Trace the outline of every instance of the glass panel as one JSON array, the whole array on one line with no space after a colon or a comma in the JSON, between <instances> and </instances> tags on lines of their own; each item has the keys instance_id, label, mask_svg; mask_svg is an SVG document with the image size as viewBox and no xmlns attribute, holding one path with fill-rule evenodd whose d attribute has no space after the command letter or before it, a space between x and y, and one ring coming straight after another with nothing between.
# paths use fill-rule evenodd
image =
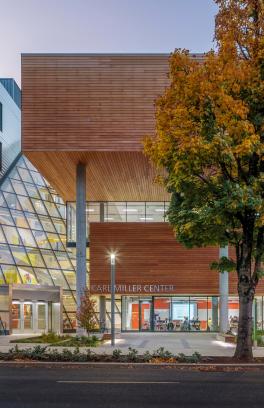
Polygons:
<instances>
[{"instance_id":1,"label":"glass panel","mask_svg":"<svg viewBox=\"0 0 264 408\"><path fill-rule=\"evenodd\" d=\"M235 297L229 297L228 306L228 313L230 329L233 332L231 333L237 334L238 329L239 313L239 299Z\"/></svg>"},{"instance_id":2,"label":"glass panel","mask_svg":"<svg viewBox=\"0 0 264 408\"><path fill-rule=\"evenodd\" d=\"M73 329L76 329L77 325L76 317L76 313L68 313L68 317L70 321L70 324Z\"/></svg>"},{"instance_id":3,"label":"glass panel","mask_svg":"<svg viewBox=\"0 0 264 408\"><path fill-rule=\"evenodd\" d=\"M17 180L11 180L12 184L13 187L16 194L22 195L26 196L27 195L26 191L22 182Z\"/></svg>"},{"instance_id":4,"label":"glass panel","mask_svg":"<svg viewBox=\"0 0 264 408\"><path fill-rule=\"evenodd\" d=\"M0 243L5 243L6 241L1 227L0 225Z\"/></svg>"},{"instance_id":5,"label":"glass panel","mask_svg":"<svg viewBox=\"0 0 264 408\"><path fill-rule=\"evenodd\" d=\"M52 251L46 250L41 250L41 252L45 261L47 267L50 268L57 268L58 270L59 266L57 260Z\"/></svg>"},{"instance_id":6,"label":"glass panel","mask_svg":"<svg viewBox=\"0 0 264 408\"><path fill-rule=\"evenodd\" d=\"M38 283L35 276L32 268L24 268L18 267L18 268L22 281L23 284L36 284Z\"/></svg>"},{"instance_id":7,"label":"glass panel","mask_svg":"<svg viewBox=\"0 0 264 408\"><path fill-rule=\"evenodd\" d=\"M67 238L68 242L76 242L76 204L74 203L67 203L66 211L67 221L66 226L67 224Z\"/></svg>"},{"instance_id":8,"label":"glass panel","mask_svg":"<svg viewBox=\"0 0 264 408\"><path fill-rule=\"evenodd\" d=\"M34 212L34 210L29 198L28 197L18 196L19 201L22 208L26 213L26 211L33 212Z\"/></svg>"},{"instance_id":9,"label":"glass panel","mask_svg":"<svg viewBox=\"0 0 264 408\"><path fill-rule=\"evenodd\" d=\"M14 169L13 169L9 175L9 178L15 179L20 181L21 179L17 170L17 168L16 168Z\"/></svg>"},{"instance_id":10,"label":"glass panel","mask_svg":"<svg viewBox=\"0 0 264 408\"><path fill-rule=\"evenodd\" d=\"M190 300L190 330L197 331L204 331L209 330L209 326L213 325L212 324L212 315L211 308L212 306L210 301L210 306L207 297L191 297ZM208 311L210 307L210 321Z\"/></svg>"},{"instance_id":11,"label":"glass panel","mask_svg":"<svg viewBox=\"0 0 264 408\"><path fill-rule=\"evenodd\" d=\"M146 205L146 221L157 222L164 222L165 210L165 206L163 202L147 202Z\"/></svg>"},{"instance_id":12,"label":"glass panel","mask_svg":"<svg viewBox=\"0 0 264 408\"><path fill-rule=\"evenodd\" d=\"M53 217L58 217L61 215L58 212L56 207L55 204L47 201L46 200L45 205L46 207L50 216Z\"/></svg>"},{"instance_id":13,"label":"glass panel","mask_svg":"<svg viewBox=\"0 0 264 408\"><path fill-rule=\"evenodd\" d=\"M1 190L3 191L10 192L14 193L14 190L12 186L10 181L9 180L7 181L8 180L4 181L2 185L1 186Z\"/></svg>"},{"instance_id":14,"label":"glass panel","mask_svg":"<svg viewBox=\"0 0 264 408\"><path fill-rule=\"evenodd\" d=\"M75 312L76 310L76 303L74 298L70 291L68 292L64 291L63 294L63 304L67 312Z\"/></svg>"},{"instance_id":15,"label":"glass panel","mask_svg":"<svg viewBox=\"0 0 264 408\"><path fill-rule=\"evenodd\" d=\"M38 200L39 196L38 191L36 187L33 184L25 183L24 182L28 195L33 198L37 198Z\"/></svg>"},{"instance_id":16,"label":"glass panel","mask_svg":"<svg viewBox=\"0 0 264 408\"><path fill-rule=\"evenodd\" d=\"M29 213L25 213L25 215L29 224L30 228L33 229L42 231L42 226L36 214Z\"/></svg>"},{"instance_id":17,"label":"glass panel","mask_svg":"<svg viewBox=\"0 0 264 408\"><path fill-rule=\"evenodd\" d=\"M32 235L31 231L28 229L26 229L18 228L19 233L24 245L24 246L35 247L36 245L36 244Z\"/></svg>"},{"instance_id":18,"label":"glass panel","mask_svg":"<svg viewBox=\"0 0 264 408\"><path fill-rule=\"evenodd\" d=\"M45 304L39 304L38 302L37 306L38 322L38 329L41 330L45 330L46 328L46 309L47 305Z\"/></svg>"},{"instance_id":19,"label":"glass panel","mask_svg":"<svg viewBox=\"0 0 264 408\"><path fill-rule=\"evenodd\" d=\"M74 270L73 269L73 267L67 256L67 253L65 252L56 252L56 255L60 265L62 269Z\"/></svg>"},{"instance_id":20,"label":"glass panel","mask_svg":"<svg viewBox=\"0 0 264 408\"><path fill-rule=\"evenodd\" d=\"M53 286L53 283L47 269L35 268L34 270L38 280L39 284L44 285L48 285Z\"/></svg>"},{"instance_id":21,"label":"glass panel","mask_svg":"<svg viewBox=\"0 0 264 408\"><path fill-rule=\"evenodd\" d=\"M34 236L38 246L41 248L46 249L50 249L50 245L47 238L46 233L42 231L36 231L32 230L32 232Z\"/></svg>"},{"instance_id":22,"label":"glass panel","mask_svg":"<svg viewBox=\"0 0 264 408\"><path fill-rule=\"evenodd\" d=\"M41 267L41 268L45 267L43 260L40 253L38 249L34 249L26 248L27 250L28 255L31 263L33 267Z\"/></svg>"},{"instance_id":23,"label":"glass panel","mask_svg":"<svg viewBox=\"0 0 264 408\"><path fill-rule=\"evenodd\" d=\"M108 203L107 208L107 213L105 219L106 222L126 222L126 203L117 202L115 203Z\"/></svg>"},{"instance_id":24,"label":"glass panel","mask_svg":"<svg viewBox=\"0 0 264 408\"><path fill-rule=\"evenodd\" d=\"M9 210L6 208L4 208L0 207L0 224L11 225L13 225L13 223Z\"/></svg>"},{"instance_id":25,"label":"glass panel","mask_svg":"<svg viewBox=\"0 0 264 408\"><path fill-rule=\"evenodd\" d=\"M26 159L26 157L21 157L18 162L18 166L24 168L26 168L26 166L25 162L29 160Z\"/></svg>"},{"instance_id":26,"label":"glass panel","mask_svg":"<svg viewBox=\"0 0 264 408\"><path fill-rule=\"evenodd\" d=\"M0 267L0 285L4 285L6 282L2 271Z\"/></svg>"},{"instance_id":27,"label":"glass panel","mask_svg":"<svg viewBox=\"0 0 264 408\"><path fill-rule=\"evenodd\" d=\"M34 171L30 171L32 177L35 184L42 186L45 186L45 183L42 177L38 172Z\"/></svg>"},{"instance_id":28,"label":"glass panel","mask_svg":"<svg viewBox=\"0 0 264 408\"><path fill-rule=\"evenodd\" d=\"M124 209L124 211L126 214L126 221L129 222L139 222L146 221L145 212L145 203L131 202L129 202L128 204L127 202L126 209Z\"/></svg>"},{"instance_id":29,"label":"glass panel","mask_svg":"<svg viewBox=\"0 0 264 408\"><path fill-rule=\"evenodd\" d=\"M10 246L11 250L15 260L15 263L19 265L30 265L30 263L24 248L21 246Z\"/></svg>"},{"instance_id":30,"label":"glass panel","mask_svg":"<svg viewBox=\"0 0 264 408\"><path fill-rule=\"evenodd\" d=\"M21 304L19 303L12 303L12 329L21 329Z\"/></svg>"},{"instance_id":31,"label":"glass panel","mask_svg":"<svg viewBox=\"0 0 264 408\"><path fill-rule=\"evenodd\" d=\"M42 199L46 201L52 201L52 197L48 189L49 188L43 187L39 187L39 192L41 196Z\"/></svg>"},{"instance_id":32,"label":"glass panel","mask_svg":"<svg viewBox=\"0 0 264 408\"><path fill-rule=\"evenodd\" d=\"M22 242L15 227L7 226L3 226L3 229L8 243L11 244L16 245L20 245Z\"/></svg>"},{"instance_id":33,"label":"glass panel","mask_svg":"<svg viewBox=\"0 0 264 408\"><path fill-rule=\"evenodd\" d=\"M60 270L56 270L50 269L49 271L54 282L55 287L56 286L59 286L63 288L64 289L69 289L69 288L66 281L65 280L61 271Z\"/></svg>"},{"instance_id":34,"label":"glass panel","mask_svg":"<svg viewBox=\"0 0 264 408\"><path fill-rule=\"evenodd\" d=\"M125 330L131 331L132 330L139 330L139 298L137 297L131 297L126 296L122 297L122 329Z\"/></svg>"},{"instance_id":35,"label":"glass panel","mask_svg":"<svg viewBox=\"0 0 264 408\"><path fill-rule=\"evenodd\" d=\"M139 302L140 312L139 310L140 316L139 314L140 320L140 330L143 331L147 331L151 330L151 307L152 303L151 300L145 299L140 299Z\"/></svg>"},{"instance_id":36,"label":"glass panel","mask_svg":"<svg viewBox=\"0 0 264 408\"><path fill-rule=\"evenodd\" d=\"M22 167L26 167L30 170L34 171L38 171L36 169L28 159L24 156L24 157L20 159L23 159L23 166L19 161L19 165Z\"/></svg>"},{"instance_id":37,"label":"glass panel","mask_svg":"<svg viewBox=\"0 0 264 408\"><path fill-rule=\"evenodd\" d=\"M4 244L1 244L0 247L0 263L3 264L14 264L14 262L8 246Z\"/></svg>"},{"instance_id":38,"label":"glass panel","mask_svg":"<svg viewBox=\"0 0 264 408\"><path fill-rule=\"evenodd\" d=\"M76 290L76 276L75 272L71 271L63 271L64 273L64 275L69 285L72 290Z\"/></svg>"},{"instance_id":39,"label":"glass panel","mask_svg":"<svg viewBox=\"0 0 264 408\"><path fill-rule=\"evenodd\" d=\"M8 206L10 209L21 210L21 209L17 196L15 194L9 193L3 192L5 193L3 193Z\"/></svg>"},{"instance_id":40,"label":"glass panel","mask_svg":"<svg viewBox=\"0 0 264 408\"><path fill-rule=\"evenodd\" d=\"M39 200L32 198L32 202L36 212L39 214L43 215L47 215L47 212L43 203L41 200Z\"/></svg>"},{"instance_id":41,"label":"glass panel","mask_svg":"<svg viewBox=\"0 0 264 408\"><path fill-rule=\"evenodd\" d=\"M24 303L24 330L32 330L33 326L33 307L32 303Z\"/></svg>"},{"instance_id":42,"label":"glass panel","mask_svg":"<svg viewBox=\"0 0 264 408\"><path fill-rule=\"evenodd\" d=\"M31 176L28 170L24 168L19 168L18 166L18 171L22 180L22 181L32 183L33 181Z\"/></svg>"},{"instance_id":43,"label":"glass panel","mask_svg":"<svg viewBox=\"0 0 264 408\"><path fill-rule=\"evenodd\" d=\"M61 204L56 204L61 217L64 219L66 218L66 209L65 205Z\"/></svg>"},{"instance_id":44,"label":"glass panel","mask_svg":"<svg viewBox=\"0 0 264 408\"><path fill-rule=\"evenodd\" d=\"M23 213L21 211L11 210L11 213L13 218L16 225L16 226L21 227L28 228L28 225Z\"/></svg>"},{"instance_id":45,"label":"glass panel","mask_svg":"<svg viewBox=\"0 0 264 408\"><path fill-rule=\"evenodd\" d=\"M0 192L0 206L2 207L6 207L7 206L5 200L3 196L3 194L4 193Z\"/></svg>"},{"instance_id":46,"label":"glass panel","mask_svg":"<svg viewBox=\"0 0 264 408\"><path fill-rule=\"evenodd\" d=\"M181 331L186 331L190 330L190 315L194 316L194 312L193 307L191 309L190 306L189 297L172 297L171 302L171 319L174 326L174 330Z\"/></svg>"},{"instance_id":47,"label":"glass panel","mask_svg":"<svg viewBox=\"0 0 264 408\"><path fill-rule=\"evenodd\" d=\"M17 283L21 283L20 277L16 266L8 265L1 265L4 276L7 284Z\"/></svg>"},{"instance_id":48,"label":"glass panel","mask_svg":"<svg viewBox=\"0 0 264 408\"><path fill-rule=\"evenodd\" d=\"M64 247L59 237L59 235L50 233L47 233L48 237L48 239L52 248L59 251L64 250Z\"/></svg>"},{"instance_id":49,"label":"glass panel","mask_svg":"<svg viewBox=\"0 0 264 408\"><path fill-rule=\"evenodd\" d=\"M155 297L154 302L154 330L159 331L171 331L175 330L174 324L173 324L171 316L171 298L161 297Z\"/></svg>"},{"instance_id":50,"label":"glass panel","mask_svg":"<svg viewBox=\"0 0 264 408\"><path fill-rule=\"evenodd\" d=\"M99 222L100 220L100 204L98 203L88 203L90 202L86 203L86 211L87 221L90 222Z\"/></svg>"},{"instance_id":51,"label":"glass panel","mask_svg":"<svg viewBox=\"0 0 264 408\"><path fill-rule=\"evenodd\" d=\"M49 218L43 216L39 216L39 218L43 227L44 230L48 232L56 232L54 227L52 223L49 219Z\"/></svg>"},{"instance_id":52,"label":"glass panel","mask_svg":"<svg viewBox=\"0 0 264 408\"><path fill-rule=\"evenodd\" d=\"M64 221L61 221L63 220L53 218L52 220L53 220L54 225L56 229L59 234L65 234L66 236L66 230Z\"/></svg>"}]
</instances>

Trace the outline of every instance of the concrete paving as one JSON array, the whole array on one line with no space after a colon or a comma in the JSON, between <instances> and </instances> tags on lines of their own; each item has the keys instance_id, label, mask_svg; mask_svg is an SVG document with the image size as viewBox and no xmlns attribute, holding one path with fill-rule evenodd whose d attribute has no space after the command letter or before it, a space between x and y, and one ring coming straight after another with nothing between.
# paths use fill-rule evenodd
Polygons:
<instances>
[{"instance_id":1,"label":"concrete paving","mask_svg":"<svg viewBox=\"0 0 264 408\"><path fill-rule=\"evenodd\" d=\"M117 335L115 348L120 348L125 355L129 347L137 349L139 354L143 354L147 350L151 352L161 347L163 347L174 354L183 353L187 355L191 355L195 352L199 352L203 356L232 356L234 353L235 345L218 341L216 339L216 333L122 333ZM7 352L10 348L15 346L15 344L9 341L24 337L29 337L29 335L11 335L9 336L0 336L0 352ZM111 346L110 341L106 341L103 346L93 348L89 348L99 354L104 353L111 354L113 350ZM264 357L264 347L256 347L254 350L254 357ZM19 348L30 348L34 347L34 344L17 343ZM60 346L58 349L62 349Z\"/></svg>"}]
</instances>

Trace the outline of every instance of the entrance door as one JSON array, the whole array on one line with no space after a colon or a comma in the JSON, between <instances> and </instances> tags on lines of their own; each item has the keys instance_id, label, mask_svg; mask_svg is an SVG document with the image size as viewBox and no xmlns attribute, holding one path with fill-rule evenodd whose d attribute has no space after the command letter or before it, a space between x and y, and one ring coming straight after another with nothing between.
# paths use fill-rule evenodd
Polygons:
<instances>
[{"instance_id":1,"label":"entrance door","mask_svg":"<svg viewBox=\"0 0 264 408\"><path fill-rule=\"evenodd\" d=\"M139 330L142 331L150 331L152 328L152 301L150 300L140 300L139 303Z\"/></svg>"},{"instance_id":2,"label":"entrance door","mask_svg":"<svg viewBox=\"0 0 264 408\"><path fill-rule=\"evenodd\" d=\"M12 304L12 330L14 334L19 333L39 333L44 332L48 330L48 304L45 302L32 302L14 301Z\"/></svg>"}]
</instances>

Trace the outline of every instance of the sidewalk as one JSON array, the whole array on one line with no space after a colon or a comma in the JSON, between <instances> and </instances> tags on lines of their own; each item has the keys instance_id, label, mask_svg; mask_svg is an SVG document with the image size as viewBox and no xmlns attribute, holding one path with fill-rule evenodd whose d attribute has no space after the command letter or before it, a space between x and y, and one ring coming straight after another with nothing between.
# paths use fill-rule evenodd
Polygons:
<instances>
[{"instance_id":1,"label":"sidewalk","mask_svg":"<svg viewBox=\"0 0 264 408\"><path fill-rule=\"evenodd\" d=\"M222 342L216 340L216 334L208 333L120 333L116 339L116 345L114 348L118 348L122 350L123 354L127 352L129 347L137 349L140 355L147 351L153 351L161 347L175 354L182 353L186 355L191 355L195 352L199 352L203 356L233 356L235 348L235 345ZM10 343L11 340L26 337L31 337L28 335L12 335L8 336L0 336L0 352L7 352L10 348L15 346L15 343ZM90 346L90 349L98 354L106 353L107 354L112 354L113 348L110 343L108 340L103 346L94 348ZM264 357L264 347L254 348L254 357ZM34 347L34 344L19 343L18 348L30 348ZM62 347L58 347L58 350L63 349Z\"/></svg>"}]
</instances>

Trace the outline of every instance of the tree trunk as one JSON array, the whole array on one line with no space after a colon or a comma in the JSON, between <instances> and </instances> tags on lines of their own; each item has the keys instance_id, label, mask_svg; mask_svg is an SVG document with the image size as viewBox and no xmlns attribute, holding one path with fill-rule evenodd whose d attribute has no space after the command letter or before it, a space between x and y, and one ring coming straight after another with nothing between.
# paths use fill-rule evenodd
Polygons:
<instances>
[{"instance_id":1,"label":"tree trunk","mask_svg":"<svg viewBox=\"0 0 264 408\"><path fill-rule=\"evenodd\" d=\"M255 288L251 281L246 278L245 275L242 275L239 281L238 287L239 297L239 320L238 329L237 344L235 353L234 357L241 360L249 360L253 359L252 344L252 333L253 327L252 310L255 292Z\"/></svg>"}]
</instances>

